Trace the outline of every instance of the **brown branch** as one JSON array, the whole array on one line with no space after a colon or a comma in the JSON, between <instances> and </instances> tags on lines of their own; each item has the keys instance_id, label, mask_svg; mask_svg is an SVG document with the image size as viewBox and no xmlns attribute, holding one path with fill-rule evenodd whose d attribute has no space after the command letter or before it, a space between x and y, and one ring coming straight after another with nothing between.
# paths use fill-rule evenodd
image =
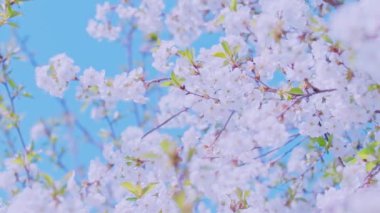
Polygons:
<instances>
[{"instance_id":1,"label":"brown branch","mask_svg":"<svg viewBox=\"0 0 380 213\"><path fill-rule=\"evenodd\" d=\"M299 132L298 134L296 134L290 137L290 139L284 144L275 148L271 149L271 150L260 155L254 158L254 160L264 157L284 147L290 143L295 139L300 136Z\"/></svg>"},{"instance_id":2,"label":"brown branch","mask_svg":"<svg viewBox=\"0 0 380 213\"><path fill-rule=\"evenodd\" d=\"M149 88L152 84L158 83L162 83L161 82L170 80L170 78L161 78L157 79L151 80L147 82L143 82L145 83L145 88Z\"/></svg>"},{"instance_id":3,"label":"brown branch","mask_svg":"<svg viewBox=\"0 0 380 213\"><path fill-rule=\"evenodd\" d=\"M271 162L270 161L270 165L272 165L276 163L281 160L288 155L297 147L300 145L301 145L301 143L305 140L301 140L301 141L297 143L284 153L278 158L274 160Z\"/></svg>"},{"instance_id":4,"label":"brown branch","mask_svg":"<svg viewBox=\"0 0 380 213\"><path fill-rule=\"evenodd\" d=\"M188 111L189 108L185 108L180 111L176 113L158 125L144 134L141 138L142 139L146 137L146 136L159 129L170 121L178 116L184 112Z\"/></svg>"},{"instance_id":5,"label":"brown branch","mask_svg":"<svg viewBox=\"0 0 380 213\"><path fill-rule=\"evenodd\" d=\"M14 102L15 98L15 96L12 96L8 83L8 76L6 73L5 80L3 83L4 86L11 105L11 110L12 114L16 114L15 106ZM17 134L22 145L24 152L24 157L26 157L28 155L29 151L27 148L18 122L20 122L17 120L14 124ZM27 176L27 180L28 182L32 180L32 177L29 169L26 164L26 159L24 159L25 163L23 166ZM5 74L6 72L4 69L4 61L2 61L3 71Z\"/></svg>"},{"instance_id":6,"label":"brown branch","mask_svg":"<svg viewBox=\"0 0 380 213\"><path fill-rule=\"evenodd\" d=\"M226 128L230 121L232 117L235 113L234 109L230 114L228 118L224 124L221 130L220 130L216 132L216 136L214 142L215 143L226 129Z\"/></svg>"},{"instance_id":7,"label":"brown branch","mask_svg":"<svg viewBox=\"0 0 380 213\"><path fill-rule=\"evenodd\" d=\"M293 107L297 104L301 103L302 101L303 100L311 97L318 94L330 92L336 91L336 89L331 89L321 90L317 89L319 90L314 90L314 92L313 93L309 93L302 95L297 95L298 97L288 106L285 109L281 114L276 117L278 118L282 118L286 113L287 112Z\"/></svg>"},{"instance_id":8,"label":"brown branch","mask_svg":"<svg viewBox=\"0 0 380 213\"><path fill-rule=\"evenodd\" d=\"M114 125L113 119L112 121L108 115L106 115L105 118L105 120L109 127L112 139L116 140L116 133L114 127L113 123Z\"/></svg>"},{"instance_id":9,"label":"brown branch","mask_svg":"<svg viewBox=\"0 0 380 213\"><path fill-rule=\"evenodd\" d=\"M212 97L207 94L206 95L202 95L194 92L192 92L186 89L186 88L184 85L179 88L187 93L186 94L186 95L190 95L188 94L192 95L205 99L209 100L210 99L211 99L215 101L215 103L220 103L220 100L217 98Z\"/></svg>"},{"instance_id":10,"label":"brown branch","mask_svg":"<svg viewBox=\"0 0 380 213\"><path fill-rule=\"evenodd\" d=\"M84 126L77 118L73 117L74 121L75 124L78 129L85 137L87 141L91 144L92 144L100 149L102 149L102 147L94 138L90 133ZM70 111L64 99L59 99L59 101L63 109L65 114L68 115L70 114Z\"/></svg>"},{"instance_id":11,"label":"brown branch","mask_svg":"<svg viewBox=\"0 0 380 213\"><path fill-rule=\"evenodd\" d=\"M367 186L372 183L373 179L380 171L380 164L377 164L369 173L364 180L364 183L358 188L363 188Z\"/></svg>"}]
</instances>

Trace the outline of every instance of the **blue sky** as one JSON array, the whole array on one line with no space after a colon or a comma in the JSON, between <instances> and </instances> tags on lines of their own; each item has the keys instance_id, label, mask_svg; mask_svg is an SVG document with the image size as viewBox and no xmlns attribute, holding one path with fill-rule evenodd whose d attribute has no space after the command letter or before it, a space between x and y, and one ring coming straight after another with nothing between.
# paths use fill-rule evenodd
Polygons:
<instances>
[{"instance_id":1,"label":"blue sky","mask_svg":"<svg viewBox=\"0 0 380 213\"><path fill-rule=\"evenodd\" d=\"M52 0L33 0L24 4L18 9L23 15L15 20L19 26L17 33L20 39L27 39L26 45L28 49L33 55L36 62L39 65L47 64L50 57L60 53L65 53L74 59L75 63L80 66L82 70L91 66L98 70L105 69L109 75L120 71L122 67L126 65L126 57L125 50L118 44L105 41L99 42L91 38L86 31L87 21L95 15L96 3L105 2L98 0L87 1L69 0L62 1ZM33 95L33 99L22 98L16 101L16 109L18 113L22 115L23 119L21 123L21 128L25 138L29 141L29 130L32 125L40 120L61 115L62 109L57 99L36 87L34 72L34 67L31 63L23 61L14 61L12 65L12 78L18 83L24 85L27 91ZM80 112L80 102L75 100L75 85L72 85L65 96L69 107L82 122L86 126L96 135L96 130L105 125L104 121L100 121L94 122L89 119L90 109L84 112ZM78 147L82 150L78 155L77 159L82 165L88 163L90 159L99 154L97 150L92 147L87 147ZM11 32L10 27L2 27L0 30L0 41L3 43L15 34ZM43 169L56 171L58 176L63 174L54 168L49 168L46 164ZM69 164L74 164L73 159L65 158Z\"/></svg>"},{"instance_id":2,"label":"blue sky","mask_svg":"<svg viewBox=\"0 0 380 213\"><path fill-rule=\"evenodd\" d=\"M88 21L95 16L96 4L106 2L102 0L83 1L73 0L58 1L54 0L33 0L25 3L16 9L23 14L14 21L20 26L16 31L19 39L25 41L28 52L33 55L36 65L43 65L48 63L49 58L60 53L65 53L74 59L75 63L83 70L91 66L98 70L105 69L108 77L122 71L127 65L127 56L126 51L118 42L98 41L92 38L86 31ZM25 138L30 142L29 131L34 124L40 120L62 115L62 109L58 100L37 87L35 83L34 64L27 61L14 61L12 65L12 77L16 82L25 86L26 90L33 95L33 99L24 98L16 100L16 110L22 117L21 128ZM85 111L80 112L81 103L75 99L76 84L72 83L65 94L65 98L69 107L78 119L96 136L100 128L107 128L105 120L94 121L90 119L90 107ZM77 163L85 165L95 157L102 157L98 149L84 144L79 147L80 151L75 158L68 156L64 159L69 165L73 169ZM205 35L194 44L195 49L202 47L208 47L219 42L218 35ZM143 39L142 33L137 33L134 37L134 65L141 64L141 58L138 53L138 49ZM5 42L16 34L8 27L2 27L0 31L0 41ZM49 164L42 164L43 169L57 177L65 174L55 168L51 168ZM124 120L120 125L115 126L119 134L128 124L134 123L133 115L128 115L129 119ZM165 10L169 11L174 5L174 0L164 0L166 6ZM124 111L128 110L126 104L122 105ZM156 100L152 98L151 103L155 105ZM164 38L168 37L168 33L163 33ZM151 67L148 59L147 67ZM14 142L19 144L19 140Z\"/></svg>"}]
</instances>

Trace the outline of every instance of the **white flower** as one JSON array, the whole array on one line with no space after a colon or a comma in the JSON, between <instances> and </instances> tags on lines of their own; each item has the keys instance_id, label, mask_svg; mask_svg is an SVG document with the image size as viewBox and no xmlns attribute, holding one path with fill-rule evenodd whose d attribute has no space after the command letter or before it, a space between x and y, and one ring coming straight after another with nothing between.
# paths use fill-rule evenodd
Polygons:
<instances>
[{"instance_id":1,"label":"white flower","mask_svg":"<svg viewBox=\"0 0 380 213\"><path fill-rule=\"evenodd\" d=\"M169 62L169 58L177 53L177 49L173 41L161 41L158 48L155 49L152 54L153 59L153 63L152 66L156 69L161 72L166 72L171 69L175 65L171 62Z\"/></svg>"},{"instance_id":2,"label":"white flower","mask_svg":"<svg viewBox=\"0 0 380 213\"><path fill-rule=\"evenodd\" d=\"M91 67L83 71L85 72L83 74L83 75L79 77L80 83L80 87L78 87L77 92L77 97L80 99L89 100L98 99L99 97L99 88L103 87L105 82L105 70L97 71L93 68Z\"/></svg>"},{"instance_id":3,"label":"white flower","mask_svg":"<svg viewBox=\"0 0 380 213\"><path fill-rule=\"evenodd\" d=\"M31 127L30 134L32 141L36 141L42 137L46 135L46 130L45 125L41 122L36 123L32 128Z\"/></svg>"},{"instance_id":4,"label":"white flower","mask_svg":"<svg viewBox=\"0 0 380 213\"><path fill-rule=\"evenodd\" d=\"M100 21L106 22L107 20L107 12L108 14L111 10L111 6L109 2L105 2L102 4L97 4L96 7L96 14L95 18Z\"/></svg>"},{"instance_id":5,"label":"white flower","mask_svg":"<svg viewBox=\"0 0 380 213\"><path fill-rule=\"evenodd\" d=\"M68 86L68 83L76 78L76 76L80 69L79 67L74 65L74 61L66 55L67 54L62 53L51 58L48 65L40 66L36 68L36 80L37 86L43 89L48 92L53 96L60 97L62 98L64 93Z\"/></svg>"},{"instance_id":6,"label":"white flower","mask_svg":"<svg viewBox=\"0 0 380 213\"><path fill-rule=\"evenodd\" d=\"M128 19L132 18L135 14L137 10L135 8L131 7L126 7L121 4L119 4L116 8L116 10L115 10L118 15L120 19Z\"/></svg>"},{"instance_id":7,"label":"white flower","mask_svg":"<svg viewBox=\"0 0 380 213\"><path fill-rule=\"evenodd\" d=\"M91 19L88 23L86 30L91 36L100 41L103 39L107 39L110 41L114 41L119 38L119 35L121 31L121 27L117 26L114 26L109 23L104 23L96 21Z\"/></svg>"}]
</instances>

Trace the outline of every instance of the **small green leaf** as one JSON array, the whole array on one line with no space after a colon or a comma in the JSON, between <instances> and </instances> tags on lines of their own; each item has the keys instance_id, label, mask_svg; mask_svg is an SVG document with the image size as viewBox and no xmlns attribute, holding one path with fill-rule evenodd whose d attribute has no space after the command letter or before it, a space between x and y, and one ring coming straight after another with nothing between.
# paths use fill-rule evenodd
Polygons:
<instances>
[{"instance_id":1,"label":"small green leaf","mask_svg":"<svg viewBox=\"0 0 380 213\"><path fill-rule=\"evenodd\" d=\"M238 187L235 191L237 196L239 199L240 200L244 199L243 198L243 191L239 188Z\"/></svg>"},{"instance_id":2,"label":"small green leaf","mask_svg":"<svg viewBox=\"0 0 380 213\"><path fill-rule=\"evenodd\" d=\"M8 79L8 84L9 82L10 87L14 89L17 88L17 84L11 79Z\"/></svg>"},{"instance_id":3,"label":"small green leaf","mask_svg":"<svg viewBox=\"0 0 380 213\"><path fill-rule=\"evenodd\" d=\"M5 2L6 9L7 15L8 18L12 18L21 14L20 12L16 11L12 8L11 2Z\"/></svg>"},{"instance_id":4,"label":"small green leaf","mask_svg":"<svg viewBox=\"0 0 380 213\"><path fill-rule=\"evenodd\" d=\"M136 197L131 197L126 199L129 201L135 201L139 199Z\"/></svg>"},{"instance_id":5,"label":"small green leaf","mask_svg":"<svg viewBox=\"0 0 380 213\"><path fill-rule=\"evenodd\" d=\"M332 44L333 42L329 36L328 35L324 35L323 34L322 39L328 43Z\"/></svg>"},{"instance_id":6,"label":"small green leaf","mask_svg":"<svg viewBox=\"0 0 380 213\"><path fill-rule=\"evenodd\" d=\"M156 159L160 158L160 155L156 154L152 152L149 152L142 155L142 157L146 159Z\"/></svg>"},{"instance_id":7,"label":"small green leaf","mask_svg":"<svg viewBox=\"0 0 380 213\"><path fill-rule=\"evenodd\" d=\"M173 81L165 81L161 83L161 86L166 87L172 86L175 85L171 82Z\"/></svg>"},{"instance_id":8,"label":"small green leaf","mask_svg":"<svg viewBox=\"0 0 380 213\"><path fill-rule=\"evenodd\" d=\"M137 197L138 197L138 190L137 186L132 183L128 182L124 182L120 185L125 188L126 188L126 189Z\"/></svg>"},{"instance_id":9,"label":"small green leaf","mask_svg":"<svg viewBox=\"0 0 380 213\"><path fill-rule=\"evenodd\" d=\"M237 11L237 0L231 0L230 9L233 11Z\"/></svg>"},{"instance_id":10,"label":"small green leaf","mask_svg":"<svg viewBox=\"0 0 380 213\"><path fill-rule=\"evenodd\" d=\"M8 22L9 23L7 24L13 28L18 28L19 26L17 23L13 22Z\"/></svg>"},{"instance_id":11,"label":"small green leaf","mask_svg":"<svg viewBox=\"0 0 380 213\"><path fill-rule=\"evenodd\" d=\"M294 95L303 95L304 93L302 89L298 87L295 87L291 88L288 92L289 94Z\"/></svg>"},{"instance_id":12,"label":"small green leaf","mask_svg":"<svg viewBox=\"0 0 380 213\"><path fill-rule=\"evenodd\" d=\"M376 166L376 163L374 162L370 162L366 163L366 171L369 172L373 170Z\"/></svg>"},{"instance_id":13,"label":"small green leaf","mask_svg":"<svg viewBox=\"0 0 380 213\"><path fill-rule=\"evenodd\" d=\"M248 190L245 190L247 191L244 191L243 197L245 198L243 199L247 199L250 195L252 193Z\"/></svg>"},{"instance_id":14,"label":"small green leaf","mask_svg":"<svg viewBox=\"0 0 380 213\"><path fill-rule=\"evenodd\" d=\"M148 39L151 41L157 41L158 39L158 35L155 33L151 33L148 35Z\"/></svg>"},{"instance_id":15,"label":"small green leaf","mask_svg":"<svg viewBox=\"0 0 380 213\"><path fill-rule=\"evenodd\" d=\"M49 187L53 187L54 185L54 180L47 174L42 174L43 177L45 181L47 186Z\"/></svg>"},{"instance_id":16,"label":"small green leaf","mask_svg":"<svg viewBox=\"0 0 380 213\"><path fill-rule=\"evenodd\" d=\"M192 63L194 62L194 50L186 49L187 50L182 50L178 51L178 54L183 57L185 58Z\"/></svg>"},{"instance_id":17,"label":"small green leaf","mask_svg":"<svg viewBox=\"0 0 380 213\"><path fill-rule=\"evenodd\" d=\"M58 189L54 189L52 196L55 197L64 195L66 191L66 186L63 186Z\"/></svg>"},{"instance_id":18,"label":"small green leaf","mask_svg":"<svg viewBox=\"0 0 380 213\"><path fill-rule=\"evenodd\" d=\"M188 162L191 161L192 158L196 152L196 149L194 148L190 148L188 153L187 160Z\"/></svg>"},{"instance_id":19,"label":"small green leaf","mask_svg":"<svg viewBox=\"0 0 380 213\"><path fill-rule=\"evenodd\" d=\"M368 147L364 148L357 152L359 153L357 153L358 155L361 159L366 159L364 160L368 159L368 157L376 153L375 152L375 151L373 147Z\"/></svg>"},{"instance_id":20,"label":"small green leaf","mask_svg":"<svg viewBox=\"0 0 380 213\"><path fill-rule=\"evenodd\" d=\"M24 97L29 98L33 98L33 97L30 93L26 92L24 92L23 95Z\"/></svg>"},{"instance_id":21,"label":"small green leaf","mask_svg":"<svg viewBox=\"0 0 380 213\"><path fill-rule=\"evenodd\" d=\"M348 164L353 164L357 162L357 159L355 157L351 156L350 156L346 158L345 157L344 162L346 162Z\"/></svg>"},{"instance_id":22,"label":"small green leaf","mask_svg":"<svg viewBox=\"0 0 380 213\"><path fill-rule=\"evenodd\" d=\"M212 55L219 58L221 58L226 59L227 57L225 53L223 52L217 52Z\"/></svg>"},{"instance_id":23,"label":"small green leaf","mask_svg":"<svg viewBox=\"0 0 380 213\"><path fill-rule=\"evenodd\" d=\"M380 90L380 84L370 84L372 85L368 86L368 91Z\"/></svg>"},{"instance_id":24,"label":"small green leaf","mask_svg":"<svg viewBox=\"0 0 380 213\"><path fill-rule=\"evenodd\" d=\"M120 185L125 188L134 195L135 195L135 198L138 199L142 197L149 192L152 191L157 184L158 183L151 183L146 186L147 187L142 188L140 184L135 185L135 184L128 182L124 182Z\"/></svg>"},{"instance_id":25,"label":"small green leaf","mask_svg":"<svg viewBox=\"0 0 380 213\"><path fill-rule=\"evenodd\" d=\"M158 183L150 183L148 186L144 187L142 191L142 195L140 196L143 196L153 190L157 184Z\"/></svg>"},{"instance_id":26,"label":"small green leaf","mask_svg":"<svg viewBox=\"0 0 380 213\"><path fill-rule=\"evenodd\" d=\"M231 57L232 53L230 49L229 45L226 41L222 41L221 44L221 45L223 48L225 52L229 57L230 55Z\"/></svg>"},{"instance_id":27,"label":"small green leaf","mask_svg":"<svg viewBox=\"0 0 380 213\"><path fill-rule=\"evenodd\" d=\"M179 208L182 209L184 208L186 200L186 195L184 191L179 191L181 192L178 192L173 195L173 199L176 203Z\"/></svg>"},{"instance_id":28,"label":"small green leaf","mask_svg":"<svg viewBox=\"0 0 380 213\"><path fill-rule=\"evenodd\" d=\"M313 143L317 143L319 147L322 147L326 149L327 150L331 147L332 141L332 136L331 134L328 138L328 141L326 141L324 137L321 136L319 137L310 138L310 141Z\"/></svg>"},{"instance_id":29,"label":"small green leaf","mask_svg":"<svg viewBox=\"0 0 380 213\"><path fill-rule=\"evenodd\" d=\"M171 142L167 140L163 140L160 145L162 149L165 153L170 154L171 152L172 147L172 143Z\"/></svg>"},{"instance_id":30,"label":"small green leaf","mask_svg":"<svg viewBox=\"0 0 380 213\"><path fill-rule=\"evenodd\" d=\"M15 164L22 166L24 165L24 161L21 156L19 156L15 158L14 161Z\"/></svg>"},{"instance_id":31,"label":"small green leaf","mask_svg":"<svg viewBox=\"0 0 380 213\"><path fill-rule=\"evenodd\" d=\"M173 71L171 74L171 80L172 84L178 87L181 87L183 83L185 80L184 78L179 78Z\"/></svg>"}]
</instances>

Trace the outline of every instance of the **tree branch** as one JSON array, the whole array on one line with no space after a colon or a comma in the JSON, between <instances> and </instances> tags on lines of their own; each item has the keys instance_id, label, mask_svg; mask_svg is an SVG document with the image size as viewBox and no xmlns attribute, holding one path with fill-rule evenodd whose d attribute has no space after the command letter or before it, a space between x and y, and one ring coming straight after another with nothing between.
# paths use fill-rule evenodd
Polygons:
<instances>
[{"instance_id":1,"label":"tree branch","mask_svg":"<svg viewBox=\"0 0 380 213\"><path fill-rule=\"evenodd\" d=\"M185 108L180 111L176 113L167 119L163 122L158 125L144 134L141 138L142 139L146 137L148 135L157 130L166 124L170 121L178 116L184 112L188 111L189 108Z\"/></svg>"}]
</instances>

